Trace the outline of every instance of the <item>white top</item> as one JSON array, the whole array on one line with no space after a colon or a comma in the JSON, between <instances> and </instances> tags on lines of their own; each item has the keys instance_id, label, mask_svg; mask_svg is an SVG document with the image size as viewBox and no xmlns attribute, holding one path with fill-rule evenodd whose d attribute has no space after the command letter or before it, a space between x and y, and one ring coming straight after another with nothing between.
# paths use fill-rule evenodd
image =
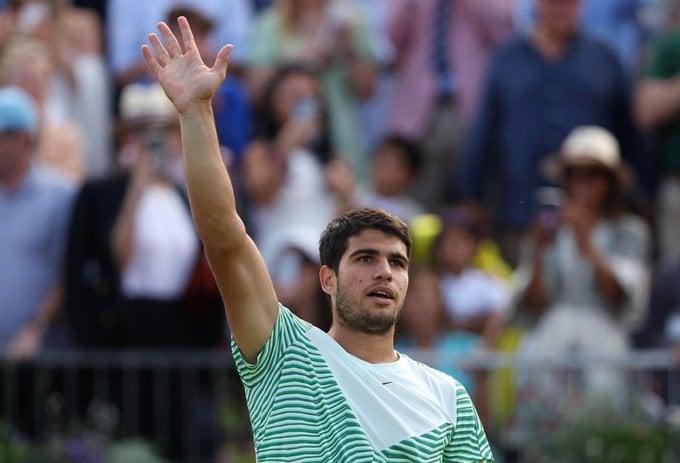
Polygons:
<instances>
[{"instance_id":1,"label":"white top","mask_svg":"<svg viewBox=\"0 0 680 463\"><path fill-rule=\"evenodd\" d=\"M152 186L145 191L137 209L134 224L133 253L129 262L122 275L122 292L129 297L141 297L161 299L174 299L180 297L185 290L199 252L199 243L188 208L178 192L172 188L157 186Z\"/></svg>"},{"instance_id":2,"label":"white top","mask_svg":"<svg viewBox=\"0 0 680 463\"><path fill-rule=\"evenodd\" d=\"M318 247L318 240L327 223L335 216L337 206L334 197L326 188L324 167L314 154L307 150L299 149L289 154L286 166L286 175L274 202L269 206L254 205L252 209L255 228L255 241L269 269L273 269L276 261L284 249L291 241L291 233L310 241L309 246Z\"/></svg>"},{"instance_id":3,"label":"white top","mask_svg":"<svg viewBox=\"0 0 680 463\"><path fill-rule=\"evenodd\" d=\"M458 275L446 274L440 278L440 287L444 301L446 310L450 317L456 320L463 321L482 314L501 312L510 306L511 293L508 287L500 280L494 276L480 269L471 268Z\"/></svg>"}]
</instances>

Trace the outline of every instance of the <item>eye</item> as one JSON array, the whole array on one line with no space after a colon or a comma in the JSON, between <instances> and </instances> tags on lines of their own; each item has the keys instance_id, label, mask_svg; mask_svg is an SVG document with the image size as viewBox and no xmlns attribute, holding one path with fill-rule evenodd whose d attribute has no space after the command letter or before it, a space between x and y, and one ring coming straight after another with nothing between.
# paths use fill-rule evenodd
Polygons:
<instances>
[{"instance_id":1,"label":"eye","mask_svg":"<svg viewBox=\"0 0 680 463\"><path fill-rule=\"evenodd\" d=\"M372 261L372 256L368 255L361 255L363 256L359 256L357 259L358 262L363 262L367 263Z\"/></svg>"},{"instance_id":2,"label":"eye","mask_svg":"<svg viewBox=\"0 0 680 463\"><path fill-rule=\"evenodd\" d=\"M406 262L401 259L392 259L390 262L391 265L400 268L406 268L407 264Z\"/></svg>"}]
</instances>

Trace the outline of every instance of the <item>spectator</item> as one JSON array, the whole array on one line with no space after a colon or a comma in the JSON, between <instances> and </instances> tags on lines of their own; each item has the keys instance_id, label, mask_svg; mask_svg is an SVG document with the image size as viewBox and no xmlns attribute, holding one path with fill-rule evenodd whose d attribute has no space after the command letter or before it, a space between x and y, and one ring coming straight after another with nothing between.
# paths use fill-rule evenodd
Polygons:
<instances>
[{"instance_id":1,"label":"spectator","mask_svg":"<svg viewBox=\"0 0 680 463\"><path fill-rule=\"evenodd\" d=\"M616 52L629 75L634 76L638 74L646 42L655 31L658 26L649 16L655 14L652 9L657 7L658 0L583 0L579 17L579 24L587 32L609 44ZM536 14L536 0L517 0L515 20L517 29L524 31L532 29Z\"/></svg>"},{"instance_id":2,"label":"spectator","mask_svg":"<svg viewBox=\"0 0 680 463\"><path fill-rule=\"evenodd\" d=\"M148 70L139 54L140 47L146 41L148 32L167 17L170 9L177 7L190 7L199 11L205 16L215 20L215 29L211 35L211 56L224 44L231 43L235 46L234 65L245 62L247 55L246 37L250 30L252 18L251 0L145 0L141 2L137 0L107 0L107 25L106 32L109 61L115 80L115 86L119 90L129 83L149 80Z\"/></svg>"},{"instance_id":3,"label":"spectator","mask_svg":"<svg viewBox=\"0 0 680 463\"><path fill-rule=\"evenodd\" d=\"M158 85L133 84L124 89L121 100L120 146L117 160L120 172L106 178L89 181L82 188L78 196L69 236L69 279L67 303L71 314L77 341L84 346L143 348L212 346L224 338L222 309L214 298L214 307L186 307L186 296L202 254L182 187L184 178L181 159L178 121L171 104Z\"/></svg>"},{"instance_id":4,"label":"spectator","mask_svg":"<svg viewBox=\"0 0 680 463\"><path fill-rule=\"evenodd\" d=\"M381 140L387 132L387 123L392 97L394 79L395 51L388 35L388 20L390 5L394 0L373 0L369 2L362 0L341 0L341 2L350 3L364 19L366 25L370 47L375 59L375 72L372 93L356 101L356 107L358 122L361 129L365 152L370 153L374 151Z\"/></svg>"},{"instance_id":5,"label":"spectator","mask_svg":"<svg viewBox=\"0 0 680 463\"><path fill-rule=\"evenodd\" d=\"M271 81L261 104L258 133L254 142L247 147L244 156L244 184L247 197L247 210L254 239L270 269L289 236L303 230L309 231L305 236L319 236L324 226L341 208L340 200L327 185L325 176L330 161L336 157L330 145L324 101L316 74L304 65L290 65L279 69Z\"/></svg>"},{"instance_id":6,"label":"spectator","mask_svg":"<svg viewBox=\"0 0 680 463\"><path fill-rule=\"evenodd\" d=\"M498 233L497 239L506 260L516 266L519 236L533 215L534 196L538 187L547 184L538 171L541 160L558 149L561 141L574 126L586 124L599 125L613 132L622 145L624 156L631 159L635 152L635 134L630 116L628 81L618 58L610 48L592 39L576 27L580 0L538 0L536 23L530 34L515 37L498 50L491 66L483 100L466 149L459 178L463 198L484 199L493 211Z\"/></svg>"},{"instance_id":7,"label":"spectator","mask_svg":"<svg viewBox=\"0 0 680 463\"><path fill-rule=\"evenodd\" d=\"M346 203L358 206L382 208L398 216L409 225L418 217L426 213L425 207L410 194L411 187L417 179L422 167L422 156L417 143L402 136L387 134L376 148L371 165L370 177L366 187L362 185L355 185L351 178L344 182L339 180L335 182L337 191L341 191Z\"/></svg>"},{"instance_id":8,"label":"spectator","mask_svg":"<svg viewBox=\"0 0 680 463\"><path fill-rule=\"evenodd\" d=\"M59 170L70 178L75 185L84 180L85 172L84 136L82 128L68 114L67 108L59 103L60 98L53 92L57 74L55 64L47 42L40 39L21 36L16 36L5 46L0 57L0 85L20 87L30 94L38 107L41 129L38 135L36 152L42 161Z\"/></svg>"},{"instance_id":9,"label":"spectator","mask_svg":"<svg viewBox=\"0 0 680 463\"><path fill-rule=\"evenodd\" d=\"M396 349L414 357L418 357L416 350L431 351L437 358L428 360L428 364L450 375L463 384L470 394L474 396L475 390L475 382L472 373L458 364L477 347L477 338L469 333L461 332L449 329L448 318L444 308L444 302L441 291L438 273L427 266L412 268L409 286L409 291L406 297L401 318L397 327L397 333L395 343ZM475 404L479 407L479 403L476 399Z\"/></svg>"},{"instance_id":10,"label":"spectator","mask_svg":"<svg viewBox=\"0 0 680 463\"><path fill-rule=\"evenodd\" d=\"M279 301L287 307L291 307L291 311L302 319L326 331L330 329L331 319L331 312L330 301L319 285L319 278L320 258L317 246L318 236L309 236L304 229L300 229L288 236L287 242L283 244L281 253L273 263L271 275Z\"/></svg>"},{"instance_id":11,"label":"spectator","mask_svg":"<svg viewBox=\"0 0 680 463\"><path fill-rule=\"evenodd\" d=\"M38 108L27 93L17 88L3 86L0 90L0 224L0 320L0 352L14 358L26 358L37 354L43 347L49 327L57 320L62 299L63 284L62 279L65 236L74 191L72 185L61 175L37 162L35 158L36 138L40 127Z\"/></svg>"},{"instance_id":12,"label":"spectator","mask_svg":"<svg viewBox=\"0 0 680 463\"><path fill-rule=\"evenodd\" d=\"M387 130L421 142L424 155L424 169L415 189L415 197L431 210L437 210L452 199L450 175L458 169L459 153L463 138L478 105L478 97L490 54L494 47L512 31L512 0L391 0L390 5L389 33L395 52L395 80Z\"/></svg>"},{"instance_id":13,"label":"spectator","mask_svg":"<svg viewBox=\"0 0 680 463\"><path fill-rule=\"evenodd\" d=\"M641 128L652 132L657 136L660 143L661 164L660 169L660 184L657 192L655 218L659 260L668 260L680 255L680 61L680 21L676 18L680 11L680 4L676 3L670 16L675 19L671 22L671 27L652 47L645 75L638 82L635 93L635 115L637 123Z\"/></svg>"},{"instance_id":14,"label":"spectator","mask_svg":"<svg viewBox=\"0 0 680 463\"><path fill-rule=\"evenodd\" d=\"M82 130L84 165L83 170L88 177L107 174L111 166L112 140L110 136L111 116L110 100L111 96L111 85L104 55L102 22L91 10L74 6L69 0L14 0L0 16L0 20L5 22L5 31L10 38L17 36L19 42L26 36L43 42L49 53L49 59L34 57L36 61L53 62L53 77L46 82L50 95L47 111L51 120L71 119Z\"/></svg>"},{"instance_id":15,"label":"spectator","mask_svg":"<svg viewBox=\"0 0 680 463\"><path fill-rule=\"evenodd\" d=\"M220 144L229 150L229 160L236 175L240 172L242 152L253 136L253 126L251 102L244 80L235 73L229 75L219 89L213 100L217 131ZM192 27L196 44L201 56L208 62L212 62L214 53L211 35L215 27L214 19L203 14L201 9L189 6L179 6L171 9L168 13L166 20L175 33L179 34L177 23L177 18L181 16L186 17Z\"/></svg>"},{"instance_id":16,"label":"spectator","mask_svg":"<svg viewBox=\"0 0 680 463\"><path fill-rule=\"evenodd\" d=\"M597 353L610 356L623 356L630 346L631 334L643 318L651 253L650 232L646 223L639 217L625 210L622 196L625 188L630 187L629 173L620 158L618 143L611 133L599 127L582 126L574 129L563 142L559 156L547 161L548 171L560 178L564 191L564 199L559 209L549 209L538 215L527 237L518 276L520 284L518 315L530 320L521 350L528 355L563 355L571 353ZM623 390L621 379L614 370L598 366L594 368L586 368L583 379L587 394L591 397L608 396L612 401L622 397L615 394Z\"/></svg>"},{"instance_id":17,"label":"spectator","mask_svg":"<svg viewBox=\"0 0 680 463\"><path fill-rule=\"evenodd\" d=\"M345 2L329 0L278 0L256 18L253 30L253 42L250 62L249 79L252 94L255 101L259 101L269 80L279 66L293 62L304 63L318 71L328 113L329 133L334 152L348 161L356 178L363 182L367 171L365 145L355 112L356 103L370 96L373 90L376 68L366 25L358 10Z\"/></svg>"},{"instance_id":18,"label":"spectator","mask_svg":"<svg viewBox=\"0 0 680 463\"><path fill-rule=\"evenodd\" d=\"M436 240L434 250L434 257L439 277L439 286L443 297L445 310L451 329L471 334L484 339L488 346L493 347L496 343L505 314L511 303L511 291L509 286L500 279L475 265L475 258L478 254L480 244L485 237L482 220L474 215L475 211L459 206L446 209L441 213L443 228Z\"/></svg>"}]
</instances>

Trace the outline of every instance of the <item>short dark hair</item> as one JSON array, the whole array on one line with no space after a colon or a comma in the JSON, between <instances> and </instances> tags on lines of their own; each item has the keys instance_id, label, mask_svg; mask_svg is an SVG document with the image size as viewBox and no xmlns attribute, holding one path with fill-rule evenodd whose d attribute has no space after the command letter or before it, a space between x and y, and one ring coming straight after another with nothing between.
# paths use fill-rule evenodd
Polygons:
<instances>
[{"instance_id":1,"label":"short dark hair","mask_svg":"<svg viewBox=\"0 0 680 463\"><path fill-rule=\"evenodd\" d=\"M329 223L320 238L319 249L321 264L328 267L337 273L339 269L339 263L348 246L349 237L355 236L367 229L375 229L398 238L407 246L407 257L411 258L412 238L407 225L397 216L384 210L376 208L355 208L337 217Z\"/></svg>"},{"instance_id":2,"label":"short dark hair","mask_svg":"<svg viewBox=\"0 0 680 463\"><path fill-rule=\"evenodd\" d=\"M413 174L419 174L423 166L423 156L420 147L416 141L408 137L395 133L384 135L378 146L378 150L388 147L396 148L402 155L406 163Z\"/></svg>"}]
</instances>

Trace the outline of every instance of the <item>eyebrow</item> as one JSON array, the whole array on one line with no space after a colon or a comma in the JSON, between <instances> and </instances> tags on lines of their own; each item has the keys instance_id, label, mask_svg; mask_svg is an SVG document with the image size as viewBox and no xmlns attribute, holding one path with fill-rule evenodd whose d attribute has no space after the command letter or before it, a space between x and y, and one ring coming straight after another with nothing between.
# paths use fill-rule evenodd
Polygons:
<instances>
[{"instance_id":1,"label":"eyebrow","mask_svg":"<svg viewBox=\"0 0 680 463\"><path fill-rule=\"evenodd\" d=\"M362 248L364 249L359 249L351 253L349 257L352 258L359 255L365 255L378 256L382 253L375 249L371 248ZM405 264L410 264L410 259L405 256L405 255L401 253L396 252L394 253L389 253L386 257L393 259L397 259L401 261Z\"/></svg>"}]
</instances>

